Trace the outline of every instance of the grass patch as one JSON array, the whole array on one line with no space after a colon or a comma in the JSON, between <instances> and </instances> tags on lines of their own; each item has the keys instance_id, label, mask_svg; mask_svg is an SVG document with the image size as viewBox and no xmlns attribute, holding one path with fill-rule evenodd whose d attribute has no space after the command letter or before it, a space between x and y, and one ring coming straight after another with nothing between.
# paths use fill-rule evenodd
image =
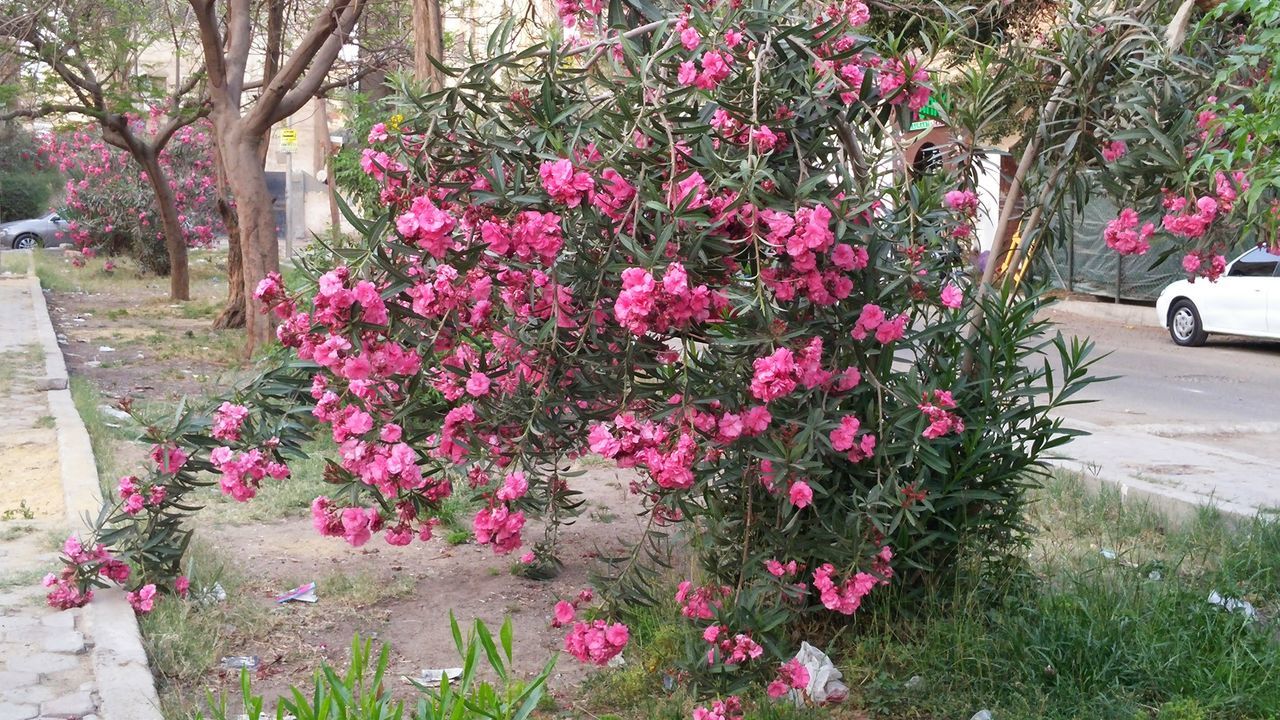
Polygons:
<instances>
[{"instance_id":1,"label":"grass patch","mask_svg":"<svg viewBox=\"0 0 1280 720\"><path fill-rule=\"evenodd\" d=\"M257 495L250 502L240 503L218 492L216 487L210 491L207 508L203 512L215 522L236 525L276 521L283 518L306 516L309 512L311 503L317 497L332 490L322 479L325 465L324 457L337 455L330 440L320 439L304 447L305 459L290 461L291 477L284 480L264 479Z\"/></svg>"},{"instance_id":2,"label":"grass patch","mask_svg":"<svg viewBox=\"0 0 1280 720\"><path fill-rule=\"evenodd\" d=\"M338 571L317 581L317 592L322 602L346 606L356 609L365 608L383 601L403 598L413 594L417 581L410 575L398 575L394 579L387 581L365 574L350 576Z\"/></svg>"},{"instance_id":3,"label":"grass patch","mask_svg":"<svg viewBox=\"0 0 1280 720\"><path fill-rule=\"evenodd\" d=\"M0 590L7 590L15 588L30 587L38 586L41 580L47 572L47 570L37 568L33 569L17 571L11 571L0 575Z\"/></svg>"},{"instance_id":4,"label":"grass patch","mask_svg":"<svg viewBox=\"0 0 1280 720\"><path fill-rule=\"evenodd\" d=\"M29 252L7 250L0 253L0 273L11 273L17 275L27 275L29 264Z\"/></svg>"},{"instance_id":5,"label":"grass patch","mask_svg":"<svg viewBox=\"0 0 1280 720\"><path fill-rule=\"evenodd\" d=\"M882 602L868 606L829 648L851 688L850 699L840 707L807 711L806 718L966 719L985 708L1000 720L1226 720L1274 718L1280 693L1280 523L1262 521L1230 522L1209 509L1176 526L1140 502L1123 501L1116 492L1089 493L1074 476L1058 475L1038 495L1028 517L1038 529L1022 573L1005 578L1006 587L952 590L917 605L915 612L894 612ZM624 718L677 717L692 704L678 691L669 696L661 681L684 652L684 644L698 629L671 607L631 612L632 638L625 669L598 674L589 680L584 698L594 715ZM1250 602L1258 610L1256 621L1206 602L1211 591ZM775 717L781 709L757 704L747 718Z\"/></svg>"},{"instance_id":6,"label":"grass patch","mask_svg":"<svg viewBox=\"0 0 1280 720\"><path fill-rule=\"evenodd\" d=\"M0 526L0 542L5 542L17 539L28 535L36 530L35 526L18 523L10 524L6 521L6 525Z\"/></svg>"},{"instance_id":7,"label":"grass patch","mask_svg":"<svg viewBox=\"0 0 1280 720\"><path fill-rule=\"evenodd\" d=\"M99 409L100 405L105 404L105 399L90 380L73 375L70 379L70 390L74 404L82 419L88 432L102 489L107 493L110 483L109 478L113 477L118 469L116 459L116 443L125 438L110 426Z\"/></svg>"},{"instance_id":8,"label":"grass patch","mask_svg":"<svg viewBox=\"0 0 1280 720\"><path fill-rule=\"evenodd\" d=\"M204 692L184 689L203 687L223 656L239 654L238 650L255 638L266 634L279 620L251 589L246 576L237 571L234 564L224 562L197 540L192 545L188 557L193 598L217 583L224 588L227 596L225 602L167 599L156 604L154 612L140 618L143 641L158 681L158 689L166 718L188 717L189 708L203 706Z\"/></svg>"}]
</instances>

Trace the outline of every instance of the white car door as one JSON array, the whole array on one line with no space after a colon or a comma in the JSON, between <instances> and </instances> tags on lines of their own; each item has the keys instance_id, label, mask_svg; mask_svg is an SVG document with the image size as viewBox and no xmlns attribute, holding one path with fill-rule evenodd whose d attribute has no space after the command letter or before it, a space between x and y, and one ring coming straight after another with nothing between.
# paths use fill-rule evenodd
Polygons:
<instances>
[{"instance_id":1,"label":"white car door","mask_svg":"<svg viewBox=\"0 0 1280 720\"><path fill-rule=\"evenodd\" d=\"M1205 329L1211 331L1255 335L1268 334L1268 309L1272 288L1277 281L1276 274L1280 259L1260 247L1246 253L1232 263L1226 275L1217 282L1218 287L1207 293L1201 313Z\"/></svg>"}]
</instances>

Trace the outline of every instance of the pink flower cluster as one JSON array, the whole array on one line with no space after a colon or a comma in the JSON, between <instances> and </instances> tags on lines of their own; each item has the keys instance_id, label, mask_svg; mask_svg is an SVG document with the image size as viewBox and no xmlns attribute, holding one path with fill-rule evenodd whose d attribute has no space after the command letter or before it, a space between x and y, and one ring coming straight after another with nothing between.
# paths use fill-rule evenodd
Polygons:
<instances>
[{"instance_id":1,"label":"pink flower cluster","mask_svg":"<svg viewBox=\"0 0 1280 720\"><path fill-rule=\"evenodd\" d=\"M759 658L763 653L763 647L745 633L732 634L727 626L719 625L710 625L703 631L703 639L712 646L708 651L706 656L708 664L715 665L717 661L727 665L736 665Z\"/></svg>"},{"instance_id":2,"label":"pink flower cluster","mask_svg":"<svg viewBox=\"0 0 1280 720\"><path fill-rule=\"evenodd\" d=\"M487 244L490 251L502 257L514 257L523 262L539 261L546 266L553 265L563 246L563 240L560 216L552 212L543 213L527 209L517 214L514 220L510 223L495 219L485 221L480 228L481 238Z\"/></svg>"},{"instance_id":3,"label":"pink flower cluster","mask_svg":"<svg viewBox=\"0 0 1280 720\"><path fill-rule=\"evenodd\" d=\"M855 463L860 462L873 454L877 441L875 435L868 433L858 436L861 426L860 420L853 415L846 415L841 418L839 426L829 434L829 439L834 449L839 452L845 452L849 461Z\"/></svg>"},{"instance_id":4,"label":"pink flower cluster","mask_svg":"<svg viewBox=\"0 0 1280 720\"><path fill-rule=\"evenodd\" d=\"M564 649L581 662L589 662L601 666L605 665L622 651L629 639L629 628L623 623L608 623L603 620L596 620L589 623L579 622L575 623L570 633L564 639Z\"/></svg>"},{"instance_id":5,"label":"pink flower cluster","mask_svg":"<svg viewBox=\"0 0 1280 720\"><path fill-rule=\"evenodd\" d=\"M1136 211L1131 208L1125 208L1120 213L1118 217L1109 222L1104 230L1104 239L1107 245L1121 255L1141 255L1146 253L1150 247L1149 239L1154 235L1155 227L1152 223L1147 223L1139 229L1140 220Z\"/></svg>"},{"instance_id":6,"label":"pink flower cluster","mask_svg":"<svg viewBox=\"0 0 1280 720\"><path fill-rule=\"evenodd\" d=\"M126 593L126 600L138 615L146 615L154 609L155 597L157 590L155 584L148 584L135 591Z\"/></svg>"},{"instance_id":7,"label":"pink flower cluster","mask_svg":"<svg viewBox=\"0 0 1280 720\"><path fill-rule=\"evenodd\" d=\"M215 413L211 433L214 438L229 442L234 442L240 440L240 428L250 412L247 407L229 402L223 402Z\"/></svg>"},{"instance_id":8,"label":"pink flower cluster","mask_svg":"<svg viewBox=\"0 0 1280 720\"><path fill-rule=\"evenodd\" d=\"M158 471L165 474L176 474L184 467L189 457L188 453L181 448L171 444L161 445L157 444L152 447L149 457L156 463Z\"/></svg>"},{"instance_id":9,"label":"pink flower cluster","mask_svg":"<svg viewBox=\"0 0 1280 720\"><path fill-rule=\"evenodd\" d=\"M940 301L943 306L950 309L956 309L960 308L963 302L964 295L962 290L956 285L952 283L948 283L943 288L940 294Z\"/></svg>"},{"instance_id":10,"label":"pink flower cluster","mask_svg":"<svg viewBox=\"0 0 1280 720\"><path fill-rule=\"evenodd\" d=\"M884 545L873 563L873 573L859 572L839 584L835 579L835 568L829 563L824 564L815 570L813 585L818 590L821 603L828 609L847 615L852 615L860 606L863 599L878 585L888 584L893 574L890 564L892 557L892 549Z\"/></svg>"},{"instance_id":11,"label":"pink flower cluster","mask_svg":"<svg viewBox=\"0 0 1280 720\"><path fill-rule=\"evenodd\" d=\"M627 210L636 194L636 190L634 186L613 168L605 168L601 174L601 181L599 190L591 197L592 205L614 221L620 221L624 219Z\"/></svg>"},{"instance_id":12,"label":"pink flower cluster","mask_svg":"<svg viewBox=\"0 0 1280 720\"><path fill-rule=\"evenodd\" d=\"M93 590L81 591L76 580L77 568L86 569L95 574L103 576L116 583L125 583L132 572L127 564L113 557L101 543L90 549L86 549L77 537L69 536L63 546L63 553L68 563L60 574L49 573L41 583L52 590L47 594L47 604L60 609L66 609L83 606L93 598Z\"/></svg>"},{"instance_id":13,"label":"pink flower cluster","mask_svg":"<svg viewBox=\"0 0 1280 720\"><path fill-rule=\"evenodd\" d=\"M743 720L741 699L736 696L730 696L722 700L716 700L708 707L695 707L692 716L692 720Z\"/></svg>"},{"instance_id":14,"label":"pink flower cluster","mask_svg":"<svg viewBox=\"0 0 1280 720\"><path fill-rule=\"evenodd\" d=\"M930 422L922 434L927 439L935 439L950 434L958 434L964 431L965 427L963 421L955 414L948 411L957 407L950 391L937 390L932 393L932 401L928 392L925 396L924 401L918 405L919 410L926 415Z\"/></svg>"},{"instance_id":15,"label":"pink flower cluster","mask_svg":"<svg viewBox=\"0 0 1280 720\"><path fill-rule=\"evenodd\" d=\"M594 180L587 172L576 169L571 161L566 158L542 163L539 170L539 176L544 189L553 200L570 208L577 208L584 200L589 201L594 197Z\"/></svg>"},{"instance_id":16,"label":"pink flower cluster","mask_svg":"<svg viewBox=\"0 0 1280 720\"><path fill-rule=\"evenodd\" d=\"M853 282L847 273L865 268L869 260L866 249L844 243L836 243L830 227L833 215L825 205L818 205L812 208L799 208L792 214L769 210L760 211L759 216L766 228L764 234L765 240L776 253L779 264L762 268L761 277L779 300L788 301L804 296L817 305L831 305L848 297L853 290Z\"/></svg>"},{"instance_id":17,"label":"pink flower cluster","mask_svg":"<svg viewBox=\"0 0 1280 720\"><path fill-rule=\"evenodd\" d=\"M1204 235L1218 216L1219 204L1215 197L1201 196L1196 201L1193 208L1188 208L1187 199L1180 197L1165 198L1164 205L1167 213L1161 221L1165 230L1176 236L1189 239L1197 239Z\"/></svg>"},{"instance_id":18,"label":"pink flower cluster","mask_svg":"<svg viewBox=\"0 0 1280 720\"><path fill-rule=\"evenodd\" d=\"M678 68L677 81L684 86L690 86L709 91L714 89L730 75L733 58L729 53L712 50L708 50L696 59L682 62Z\"/></svg>"},{"instance_id":19,"label":"pink flower cluster","mask_svg":"<svg viewBox=\"0 0 1280 720\"><path fill-rule=\"evenodd\" d=\"M807 668L797 659L793 659L780 665L777 677L768 684L766 692L769 697L777 699L784 696L793 689L803 691L807 689L810 681L810 677Z\"/></svg>"},{"instance_id":20,"label":"pink flower cluster","mask_svg":"<svg viewBox=\"0 0 1280 720\"><path fill-rule=\"evenodd\" d=\"M343 538L354 547L359 547L368 542L374 532L380 531L384 525L381 515L375 509L353 507L339 508L327 496L319 496L312 501L311 510L313 526L321 535Z\"/></svg>"},{"instance_id":21,"label":"pink flower cluster","mask_svg":"<svg viewBox=\"0 0 1280 720\"><path fill-rule=\"evenodd\" d=\"M427 195L421 195L413 199L408 210L397 217L396 226L399 233L407 240L414 243L435 258L442 258L453 244L452 233L456 225L455 219L449 214L435 205Z\"/></svg>"},{"instance_id":22,"label":"pink flower cluster","mask_svg":"<svg viewBox=\"0 0 1280 720\"><path fill-rule=\"evenodd\" d=\"M262 479L266 477L281 479L289 477L290 471L287 465L272 460L269 455L256 448L241 452L237 452L226 446L220 446L210 451L210 463L222 474L219 481L222 492L240 502L244 502L254 497Z\"/></svg>"},{"instance_id":23,"label":"pink flower cluster","mask_svg":"<svg viewBox=\"0 0 1280 720\"><path fill-rule=\"evenodd\" d=\"M971 190L953 190L947 192L944 196L944 202L948 209L968 217L975 217L979 209L979 199L976 193Z\"/></svg>"},{"instance_id":24,"label":"pink flower cluster","mask_svg":"<svg viewBox=\"0 0 1280 720\"><path fill-rule=\"evenodd\" d=\"M727 586L716 587L712 586L693 587L691 582L686 580L680 583L675 598L676 602L681 606L681 614L685 617L696 620L709 620L714 618L716 610L721 608L724 600L732 593L732 589Z\"/></svg>"},{"instance_id":25,"label":"pink flower cluster","mask_svg":"<svg viewBox=\"0 0 1280 720\"><path fill-rule=\"evenodd\" d=\"M127 476L120 478L118 484L118 493L123 503L123 511L128 515L138 514L145 506L154 508L160 506L167 494L167 487L162 484L154 484L149 487L144 488L141 481L135 476Z\"/></svg>"},{"instance_id":26,"label":"pink flower cluster","mask_svg":"<svg viewBox=\"0 0 1280 720\"><path fill-rule=\"evenodd\" d=\"M919 111L927 105L931 95L931 90L927 84L930 79L929 73L921 67L912 65L910 60L905 66L899 59L887 59L881 65L879 73L879 87L881 95L887 99L890 104L897 105L905 102L912 111ZM901 92L905 86L907 91Z\"/></svg>"},{"instance_id":27,"label":"pink flower cluster","mask_svg":"<svg viewBox=\"0 0 1280 720\"><path fill-rule=\"evenodd\" d=\"M1101 154L1105 162L1109 163L1113 163L1124 157L1128 152L1127 144L1123 141L1112 141L1102 146Z\"/></svg>"},{"instance_id":28,"label":"pink flower cluster","mask_svg":"<svg viewBox=\"0 0 1280 720\"><path fill-rule=\"evenodd\" d=\"M553 614L553 620L551 624L552 628L558 628L568 624L575 619L577 609L580 605L590 603L594 598L594 592L588 588L580 591L577 597L570 601L559 600L554 607Z\"/></svg>"},{"instance_id":29,"label":"pink flower cluster","mask_svg":"<svg viewBox=\"0 0 1280 720\"><path fill-rule=\"evenodd\" d=\"M1184 271L1194 276L1203 277L1214 283L1226 271L1226 258L1219 254L1206 251L1194 251L1184 256L1181 263Z\"/></svg>"},{"instance_id":30,"label":"pink flower cluster","mask_svg":"<svg viewBox=\"0 0 1280 720\"><path fill-rule=\"evenodd\" d=\"M618 323L636 335L643 335L651 331L661 333L687 328L696 323L702 323L710 319L713 308L724 303L723 298L703 284L692 288L682 263L674 262L666 267L660 282L649 271L636 267L628 268L622 272L622 290L614 304L614 314Z\"/></svg>"},{"instance_id":31,"label":"pink flower cluster","mask_svg":"<svg viewBox=\"0 0 1280 720\"><path fill-rule=\"evenodd\" d=\"M522 544L521 531L525 523L525 517L522 511L511 511L507 505L498 504L492 507L485 508L477 512L473 522L473 531L478 544L492 544L496 554L508 554Z\"/></svg>"},{"instance_id":32,"label":"pink flower cluster","mask_svg":"<svg viewBox=\"0 0 1280 720\"><path fill-rule=\"evenodd\" d=\"M905 313L889 318L881 307L875 304L868 304L863 306L851 332L851 336L856 340L865 340L872 332L879 343L887 344L903 338L908 319Z\"/></svg>"}]
</instances>

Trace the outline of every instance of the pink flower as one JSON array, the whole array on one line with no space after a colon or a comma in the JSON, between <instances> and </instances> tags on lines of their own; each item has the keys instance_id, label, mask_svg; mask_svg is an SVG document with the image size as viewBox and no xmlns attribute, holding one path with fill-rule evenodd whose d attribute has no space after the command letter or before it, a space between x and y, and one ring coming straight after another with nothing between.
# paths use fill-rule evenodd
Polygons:
<instances>
[{"instance_id":1,"label":"pink flower","mask_svg":"<svg viewBox=\"0 0 1280 720\"><path fill-rule=\"evenodd\" d=\"M691 51L697 48L701 41L701 37L697 30L691 27L686 27L680 34L680 39L681 43L685 49Z\"/></svg>"},{"instance_id":2,"label":"pink flower","mask_svg":"<svg viewBox=\"0 0 1280 720\"><path fill-rule=\"evenodd\" d=\"M792 351L786 348L779 348L769 356L754 360L755 373L750 385L752 396L759 400L767 402L789 394L796 388L797 382L796 374L797 368Z\"/></svg>"},{"instance_id":3,"label":"pink flower","mask_svg":"<svg viewBox=\"0 0 1280 720\"><path fill-rule=\"evenodd\" d=\"M1124 141L1113 141L1103 146L1101 153L1104 160L1109 163L1113 163L1125 156L1128 152L1128 147Z\"/></svg>"},{"instance_id":4,"label":"pink flower","mask_svg":"<svg viewBox=\"0 0 1280 720\"><path fill-rule=\"evenodd\" d=\"M622 651L629 639L629 630L626 625L619 623L608 624L603 620L596 620L590 623L576 622L564 641L564 649L580 661L603 666Z\"/></svg>"},{"instance_id":5,"label":"pink flower","mask_svg":"<svg viewBox=\"0 0 1280 720\"><path fill-rule=\"evenodd\" d=\"M488 394L491 383L490 378L482 372L477 371L472 373L466 383L465 389L468 394L474 397L481 397Z\"/></svg>"},{"instance_id":6,"label":"pink flower","mask_svg":"<svg viewBox=\"0 0 1280 720\"><path fill-rule=\"evenodd\" d=\"M1155 231L1155 227L1152 223L1148 223L1138 230L1139 218L1136 211L1131 208L1124 208L1116 219L1109 222L1104 230L1104 239L1107 245L1121 255L1143 255L1150 249L1149 240Z\"/></svg>"},{"instance_id":7,"label":"pink flower","mask_svg":"<svg viewBox=\"0 0 1280 720\"><path fill-rule=\"evenodd\" d=\"M958 286L952 283L948 283L942 290L940 299L943 306L952 309L957 309L961 306L963 299L963 293Z\"/></svg>"},{"instance_id":8,"label":"pink flower","mask_svg":"<svg viewBox=\"0 0 1280 720\"><path fill-rule=\"evenodd\" d=\"M175 590L180 597L185 597L188 595L190 582L186 576L179 576L174 583Z\"/></svg>"},{"instance_id":9,"label":"pink flower","mask_svg":"<svg viewBox=\"0 0 1280 720\"><path fill-rule=\"evenodd\" d=\"M148 584L137 590L126 594L126 598L128 602L138 614L144 615L152 611L154 607L154 600L156 592L156 588L154 584Z\"/></svg>"},{"instance_id":10,"label":"pink flower","mask_svg":"<svg viewBox=\"0 0 1280 720\"><path fill-rule=\"evenodd\" d=\"M539 174L544 189L553 200L572 208L578 207L584 199L589 199L594 192L594 181L588 173L575 169L571 161L567 159L561 159L541 163Z\"/></svg>"},{"instance_id":11,"label":"pink flower","mask_svg":"<svg viewBox=\"0 0 1280 720\"><path fill-rule=\"evenodd\" d=\"M799 509L802 509L812 504L813 496L812 488L803 480L798 480L792 483L789 492L789 498L792 505Z\"/></svg>"},{"instance_id":12,"label":"pink flower","mask_svg":"<svg viewBox=\"0 0 1280 720\"><path fill-rule=\"evenodd\" d=\"M247 407L224 401L215 413L211 435L215 438L231 442L238 441L240 437L240 429L249 412Z\"/></svg>"},{"instance_id":13,"label":"pink flower","mask_svg":"<svg viewBox=\"0 0 1280 720\"><path fill-rule=\"evenodd\" d=\"M575 607L570 603L562 600L557 602L554 607L554 618L552 623L552 627L560 627L573 621L575 617L576 611Z\"/></svg>"},{"instance_id":14,"label":"pink flower","mask_svg":"<svg viewBox=\"0 0 1280 720\"><path fill-rule=\"evenodd\" d=\"M977 194L970 190L953 190L948 192L944 196L944 202L949 209L967 216L971 217L975 216L979 208L979 200Z\"/></svg>"},{"instance_id":15,"label":"pink flower","mask_svg":"<svg viewBox=\"0 0 1280 720\"><path fill-rule=\"evenodd\" d=\"M792 689L804 690L809 686L810 678L807 668L798 659L794 658L779 667L777 678L768 684L767 693L771 698L779 698L785 695Z\"/></svg>"},{"instance_id":16,"label":"pink flower","mask_svg":"<svg viewBox=\"0 0 1280 720\"><path fill-rule=\"evenodd\" d=\"M516 471L507 475L504 481L504 485L497 491L496 496L498 500L509 502L523 497L527 492L529 487L526 476L523 472Z\"/></svg>"}]
</instances>

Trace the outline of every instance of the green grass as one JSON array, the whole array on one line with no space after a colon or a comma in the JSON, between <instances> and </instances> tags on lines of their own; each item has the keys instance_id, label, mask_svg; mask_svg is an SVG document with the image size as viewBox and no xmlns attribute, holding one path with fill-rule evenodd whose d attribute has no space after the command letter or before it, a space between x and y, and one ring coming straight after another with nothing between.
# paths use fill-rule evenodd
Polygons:
<instances>
[{"instance_id":1,"label":"green grass","mask_svg":"<svg viewBox=\"0 0 1280 720\"><path fill-rule=\"evenodd\" d=\"M119 470L116 457L116 444L126 438L118 430L107 425L107 420L99 410L99 406L107 402L91 381L79 376L71 376L70 381L70 390L74 404L84 423L89 435L99 477L99 482L105 492L109 491L111 480Z\"/></svg>"},{"instance_id":2,"label":"green grass","mask_svg":"<svg viewBox=\"0 0 1280 720\"><path fill-rule=\"evenodd\" d=\"M239 654L238 650L254 637L264 635L281 620L247 587L248 578L198 541L193 543L187 559L193 594L219 583L225 590L228 598L223 602L174 601L169 599L157 603L153 612L140 618L143 640L153 670L157 676L162 708L167 718L189 718L190 708L203 706L204 692L182 690L201 686L213 673L223 656Z\"/></svg>"},{"instance_id":3,"label":"green grass","mask_svg":"<svg viewBox=\"0 0 1280 720\"><path fill-rule=\"evenodd\" d=\"M5 542L26 536L36 530L35 526L16 523L4 517L4 524L0 526L0 542Z\"/></svg>"},{"instance_id":4,"label":"green grass","mask_svg":"<svg viewBox=\"0 0 1280 720\"><path fill-rule=\"evenodd\" d=\"M0 590L38 586L42 577L48 572L46 569L29 569L31 570L11 571L0 574Z\"/></svg>"},{"instance_id":5,"label":"green grass","mask_svg":"<svg viewBox=\"0 0 1280 720\"><path fill-rule=\"evenodd\" d=\"M852 690L843 707L808 711L807 718L965 719L986 708L999 720L1225 720L1275 718L1280 701L1280 524L1261 521L1230 522L1209 509L1177 526L1141 503L1122 502L1117 492L1087 493L1075 478L1060 475L1039 493L1029 518L1039 529L1022 572L1006 578L1006 587L945 591L916 605L913 612L892 612L881 602L864 609L829 648ZM674 665L689 634L698 630L671 607L630 612L633 641L626 651L628 667L592 677L584 700L597 716L612 713L621 718L677 717L691 702L679 693L668 698L661 688L662 671ZM1262 619L1255 622L1206 602L1210 591L1251 601ZM760 705L746 714L748 718L776 717L780 709Z\"/></svg>"},{"instance_id":6,"label":"green grass","mask_svg":"<svg viewBox=\"0 0 1280 720\"><path fill-rule=\"evenodd\" d=\"M29 267L29 252L22 252L5 251L0 253L0 273L12 273L16 275L26 275Z\"/></svg>"},{"instance_id":7,"label":"green grass","mask_svg":"<svg viewBox=\"0 0 1280 720\"><path fill-rule=\"evenodd\" d=\"M282 480L264 479L256 496L250 502L240 503L220 493L211 492L207 499L208 504L202 514L219 523L238 525L275 521L284 518L305 516L309 513L311 502L317 497L331 491L331 487L324 482L323 475L325 464L324 458L336 455L332 442L322 438L305 447L306 458L289 462L292 477Z\"/></svg>"}]
</instances>

